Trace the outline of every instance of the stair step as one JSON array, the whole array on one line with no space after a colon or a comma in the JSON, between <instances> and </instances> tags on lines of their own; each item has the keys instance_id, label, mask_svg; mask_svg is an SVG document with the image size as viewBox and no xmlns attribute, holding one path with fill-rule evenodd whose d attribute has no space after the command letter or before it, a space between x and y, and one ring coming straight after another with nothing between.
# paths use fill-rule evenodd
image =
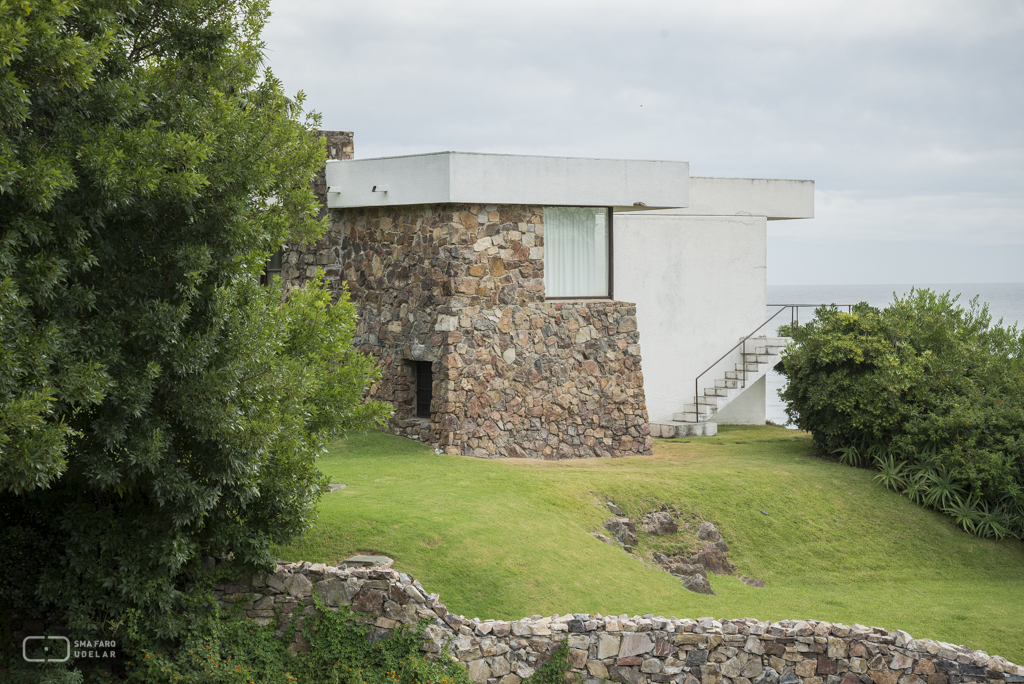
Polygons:
<instances>
[{"instance_id":1,"label":"stair step","mask_svg":"<svg viewBox=\"0 0 1024 684\"><path fill-rule=\"evenodd\" d=\"M693 404L688 404L683 407L683 412L673 413L673 420L694 420L695 413ZM696 414L700 416L702 420L710 417L717 413L717 407L706 405L700 405Z\"/></svg>"},{"instance_id":2,"label":"stair step","mask_svg":"<svg viewBox=\"0 0 1024 684\"><path fill-rule=\"evenodd\" d=\"M793 341L793 338L787 337L766 337L762 338L756 338L756 344L767 346L786 347ZM753 341L755 338L751 338Z\"/></svg>"},{"instance_id":3,"label":"stair step","mask_svg":"<svg viewBox=\"0 0 1024 684\"><path fill-rule=\"evenodd\" d=\"M759 346L755 348L754 353L761 355L778 356L780 355L780 352L786 347L774 346Z\"/></svg>"},{"instance_id":4,"label":"stair step","mask_svg":"<svg viewBox=\"0 0 1024 684\"><path fill-rule=\"evenodd\" d=\"M741 351L742 363L734 364L735 370L725 371L724 378L715 379L712 387L705 388L702 396L696 397L696 403L684 404L681 412L672 414L672 423L651 424L651 436L666 438L709 434L717 434L717 424L712 420L720 407L728 404L734 391L749 387L753 381L766 371L765 365L778 363L782 352L793 340L785 337L749 337L744 348L751 351Z\"/></svg>"},{"instance_id":5,"label":"stair step","mask_svg":"<svg viewBox=\"0 0 1024 684\"><path fill-rule=\"evenodd\" d=\"M712 422L691 423L677 422L670 423L650 423L651 437L666 439L696 436L714 436L717 432L717 424Z\"/></svg>"},{"instance_id":6,"label":"stair step","mask_svg":"<svg viewBox=\"0 0 1024 684\"><path fill-rule=\"evenodd\" d=\"M672 413L673 422L687 422L691 423L700 422L709 422L713 417L713 415L701 413L696 414L691 411L686 411L682 412Z\"/></svg>"}]
</instances>

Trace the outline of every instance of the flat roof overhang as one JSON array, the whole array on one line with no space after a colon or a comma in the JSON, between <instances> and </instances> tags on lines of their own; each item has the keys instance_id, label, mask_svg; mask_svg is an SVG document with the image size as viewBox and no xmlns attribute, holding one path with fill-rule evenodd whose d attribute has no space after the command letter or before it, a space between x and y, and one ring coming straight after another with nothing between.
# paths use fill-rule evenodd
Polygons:
<instances>
[{"instance_id":1,"label":"flat roof overhang","mask_svg":"<svg viewBox=\"0 0 1024 684\"><path fill-rule=\"evenodd\" d=\"M814 198L815 182L810 180L698 177L690 177L690 204L685 208L677 208L659 212L660 215L681 216L763 216L770 220L814 218Z\"/></svg>"},{"instance_id":2,"label":"flat roof overhang","mask_svg":"<svg viewBox=\"0 0 1024 684\"><path fill-rule=\"evenodd\" d=\"M327 208L346 208L450 203L612 207L617 211L684 208L689 204L689 162L558 157L455 152L441 152L429 154L352 160L329 160L326 164Z\"/></svg>"}]
</instances>

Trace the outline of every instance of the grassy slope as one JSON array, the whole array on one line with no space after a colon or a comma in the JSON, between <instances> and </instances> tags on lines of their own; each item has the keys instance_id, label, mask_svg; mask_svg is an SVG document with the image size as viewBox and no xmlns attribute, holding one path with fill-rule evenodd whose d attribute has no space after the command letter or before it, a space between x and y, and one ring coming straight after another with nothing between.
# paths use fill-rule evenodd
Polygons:
<instances>
[{"instance_id":1,"label":"grassy slope","mask_svg":"<svg viewBox=\"0 0 1024 684\"><path fill-rule=\"evenodd\" d=\"M420 444L378 433L353 438L336 446L320 463L332 480L349 486L322 499L318 526L299 542L278 552L282 558L336 563L356 552L380 552L396 559L396 568L414 575L456 612L471 617L513 618L571 612L653 614L682 617L810 618L875 625L962 644L1024 663L1021 629L1024 612L1024 547L1020 542L981 540L958 531L950 521L872 483L871 473L810 457L808 436L774 427L722 427L719 437L656 443L654 456L570 461L486 460L435 454ZM661 502L718 523L739 573L764 579L768 589L749 588L732 577L710 577L717 596L704 596L685 591L677 580L590 536L610 516L600 503L610 498L635 520ZM640 553L672 542L640 533Z\"/></svg>"}]
</instances>

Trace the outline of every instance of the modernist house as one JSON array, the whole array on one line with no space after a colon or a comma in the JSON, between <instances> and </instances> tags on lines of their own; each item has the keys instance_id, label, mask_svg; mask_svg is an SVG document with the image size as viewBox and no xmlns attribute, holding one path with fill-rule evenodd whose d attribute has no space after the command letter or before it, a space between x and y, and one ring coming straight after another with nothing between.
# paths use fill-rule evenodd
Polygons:
<instances>
[{"instance_id":1,"label":"modernist house","mask_svg":"<svg viewBox=\"0 0 1024 684\"><path fill-rule=\"evenodd\" d=\"M565 458L649 453L653 435L713 434L717 423L763 423L765 419L765 373L780 342L756 338L726 353L765 320L766 221L813 216L813 181L691 178L687 162L595 159L448 152L362 160L352 159L351 133L323 132L333 156L317 186L331 219L329 234L314 247L285 247L280 267L286 286L298 285L322 266L337 288L345 280L360 314L356 345L377 357L384 375L371 392L397 408L388 429L455 453L487 457ZM725 358L703 375L694 398L695 378L724 354Z\"/></svg>"}]
</instances>

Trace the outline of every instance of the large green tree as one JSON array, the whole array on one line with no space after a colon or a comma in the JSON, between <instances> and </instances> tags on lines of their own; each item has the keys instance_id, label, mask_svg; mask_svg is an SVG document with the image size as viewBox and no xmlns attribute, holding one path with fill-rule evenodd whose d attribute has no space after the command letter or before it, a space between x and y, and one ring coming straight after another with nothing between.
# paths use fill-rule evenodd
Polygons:
<instances>
[{"instance_id":1,"label":"large green tree","mask_svg":"<svg viewBox=\"0 0 1024 684\"><path fill-rule=\"evenodd\" d=\"M269 11L265 0L0 0L0 549L0 600L19 610L48 609L78 631L101 630L132 607L145 613L155 634L176 630L172 612L183 577L195 572L202 556L228 554L251 566L269 564L272 545L292 539L310 525L322 481L313 463L329 438L380 419L388 407L361 399L375 372L369 361L350 349L355 312L344 299L333 307L324 288L315 284L281 301L281 288L257 284L266 257L287 240L311 240L324 229L308 182L324 159L322 145L311 132L316 123L264 68L260 32Z\"/></svg>"}]
</instances>

